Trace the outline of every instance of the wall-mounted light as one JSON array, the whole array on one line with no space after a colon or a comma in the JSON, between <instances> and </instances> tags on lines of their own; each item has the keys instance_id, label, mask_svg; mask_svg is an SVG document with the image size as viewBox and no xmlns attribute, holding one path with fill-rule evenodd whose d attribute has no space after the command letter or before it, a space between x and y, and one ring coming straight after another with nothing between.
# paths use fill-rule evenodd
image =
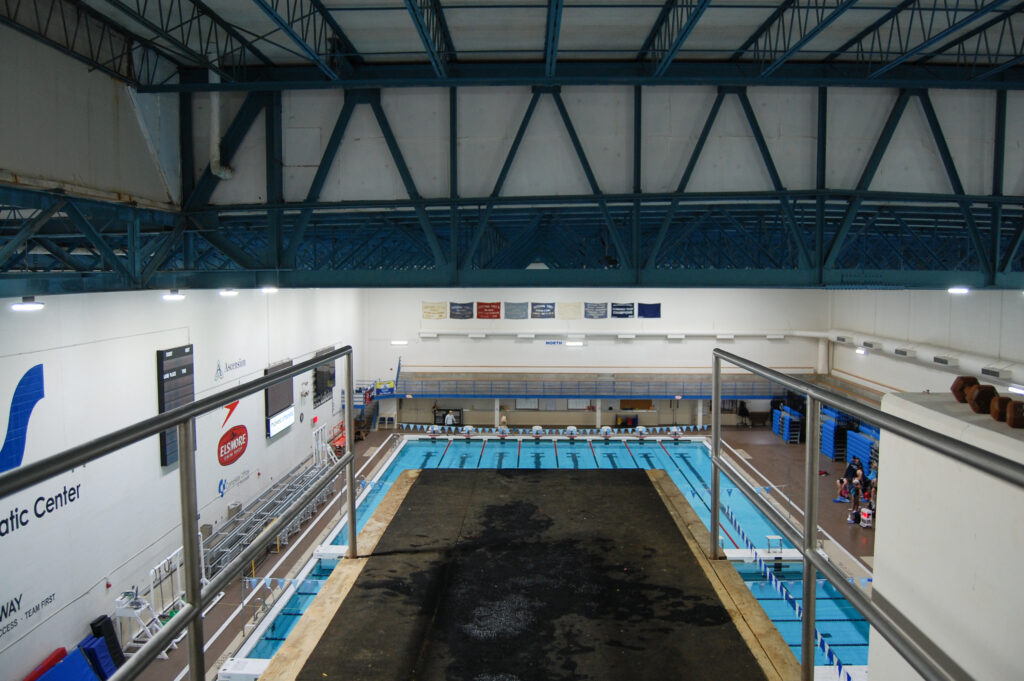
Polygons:
<instances>
[{"instance_id":1,"label":"wall-mounted light","mask_svg":"<svg viewBox=\"0 0 1024 681\"><path fill-rule=\"evenodd\" d=\"M719 334L715 336L717 340L734 340L735 336L734 334Z\"/></svg>"},{"instance_id":2,"label":"wall-mounted light","mask_svg":"<svg viewBox=\"0 0 1024 681\"><path fill-rule=\"evenodd\" d=\"M535 338L535 334L531 333L517 333L517 338L520 339L533 339Z\"/></svg>"},{"instance_id":3,"label":"wall-mounted light","mask_svg":"<svg viewBox=\"0 0 1024 681\"><path fill-rule=\"evenodd\" d=\"M422 338L429 338L433 339L438 337L438 334L436 332L420 331L418 335Z\"/></svg>"},{"instance_id":4,"label":"wall-mounted light","mask_svg":"<svg viewBox=\"0 0 1024 681\"><path fill-rule=\"evenodd\" d=\"M277 293L279 289L274 286L264 286L259 290L265 294L272 294Z\"/></svg>"},{"instance_id":5,"label":"wall-mounted light","mask_svg":"<svg viewBox=\"0 0 1024 681\"><path fill-rule=\"evenodd\" d=\"M468 334L468 338L477 340L486 338L486 334L484 333L474 332L475 333L470 333Z\"/></svg>"},{"instance_id":6,"label":"wall-mounted light","mask_svg":"<svg viewBox=\"0 0 1024 681\"><path fill-rule=\"evenodd\" d=\"M221 289L218 294L223 297L234 297L239 294L238 289L228 288L226 289Z\"/></svg>"},{"instance_id":7,"label":"wall-mounted light","mask_svg":"<svg viewBox=\"0 0 1024 681\"><path fill-rule=\"evenodd\" d=\"M947 289L949 294L958 295L965 295L969 293L970 289L967 287L961 287L951 287Z\"/></svg>"},{"instance_id":8,"label":"wall-mounted light","mask_svg":"<svg viewBox=\"0 0 1024 681\"><path fill-rule=\"evenodd\" d=\"M34 296L24 296L20 302L16 302L10 305L12 310L21 312L42 310L45 305L43 302L35 300Z\"/></svg>"},{"instance_id":9,"label":"wall-mounted light","mask_svg":"<svg viewBox=\"0 0 1024 681\"><path fill-rule=\"evenodd\" d=\"M581 340L567 340L565 343L566 346L573 347L580 347L584 345L584 342Z\"/></svg>"},{"instance_id":10,"label":"wall-mounted light","mask_svg":"<svg viewBox=\"0 0 1024 681\"><path fill-rule=\"evenodd\" d=\"M636 338L636 334L622 333L624 334L618 334L617 337L620 340L631 340Z\"/></svg>"},{"instance_id":11,"label":"wall-mounted light","mask_svg":"<svg viewBox=\"0 0 1024 681\"><path fill-rule=\"evenodd\" d=\"M867 349L863 347L857 347L855 351L856 353L857 354L862 355L866 355L867 353Z\"/></svg>"},{"instance_id":12,"label":"wall-mounted light","mask_svg":"<svg viewBox=\"0 0 1024 681\"><path fill-rule=\"evenodd\" d=\"M785 335L783 334L767 334L766 337L767 340L783 340L785 339Z\"/></svg>"},{"instance_id":13,"label":"wall-mounted light","mask_svg":"<svg viewBox=\"0 0 1024 681\"><path fill-rule=\"evenodd\" d=\"M390 344L394 346L401 346L408 345L408 340L402 340L396 339L390 341Z\"/></svg>"},{"instance_id":14,"label":"wall-mounted light","mask_svg":"<svg viewBox=\"0 0 1024 681\"><path fill-rule=\"evenodd\" d=\"M1010 385L1008 388L1009 391L1018 394L1024 395L1024 387L1017 385Z\"/></svg>"},{"instance_id":15,"label":"wall-mounted light","mask_svg":"<svg viewBox=\"0 0 1024 681\"><path fill-rule=\"evenodd\" d=\"M685 340L686 336L685 334L667 334L667 336L666 336L668 340Z\"/></svg>"},{"instance_id":16,"label":"wall-mounted light","mask_svg":"<svg viewBox=\"0 0 1024 681\"><path fill-rule=\"evenodd\" d=\"M567 339L572 340L583 340L587 337L585 334L571 333L567 335Z\"/></svg>"},{"instance_id":17,"label":"wall-mounted light","mask_svg":"<svg viewBox=\"0 0 1024 681\"><path fill-rule=\"evenodd\" d=\"M163 300L168 301L180 301L185 299L187 297L182 293L180 293L178 289L171 289L170 291L162 296Z\"/></svg>"}]
</instances>

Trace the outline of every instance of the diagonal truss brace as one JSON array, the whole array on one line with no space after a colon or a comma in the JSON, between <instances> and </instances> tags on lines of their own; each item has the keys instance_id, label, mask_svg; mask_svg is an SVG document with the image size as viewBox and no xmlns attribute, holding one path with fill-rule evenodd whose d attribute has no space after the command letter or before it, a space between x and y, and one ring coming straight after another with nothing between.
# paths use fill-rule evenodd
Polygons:
<instances>
[{"instance_id":1,"label":"diagonal truss brace","mask_svg":"<svg viewBox=\"0 0 1024 681\"><path fill-rule=\"evenodd\" d=\"M545 77L550 78L554 77L556 70L558 46L563 7L563 0L548 0L547 20L545 38Z\"/></svg>"},{"instance_id":2,"label":"diagonal truss brace","mask_svg":"<svg viewBox=\"0 0 1024 681\"><path fill-rule=\"evenodd\" d=\"M161 84L176 72L179 66L178 60L150 41L133 34L114 24L105 16L76 0L0 0L0 22L9 26L80 61L117 79L135 86Z\"/></svg>"},{"instance_id":3,"label":"diagonal truss brace","mask_svg":"<svg viewBox=\"0 0 1024 681\"><path fill-rule=\"evenodd\" d=\"M273 66L272 62L239 33L233 26L227 23L199 0L103 0L108 4L154 33L152 40L156 43L168 45L170 50L216 73L225 81L235 80L239 74L236 70L244 67L248 53L264 64Z\"/></svg>"},{"instance_id":4,"label":"diagonal truss brace","mask_svg":"<svg viewBox=\"0 0 1024 681\"><path fill-rule=\"evenodd\" d=\"M405 5L412 19L436 76L440 78L447 77L447 64L454 59L455 50L439 0L404 0Z\"/></svg>"},{"instance_id":5,"label":"diagonal truss brace","mask_svg":"<svg viewBox=\"0 0 1024 681\"><path fill-rule=\"evenodd\" d=\"M343 75L352 75L358 63L355 49L335 20L319 0L252 0L301 51L329 80L340 80ZM334 57L340 53L340 58Z\"/></svg>"},{"instance_id":6,"label":"diagonal truss brace","mask_svg":"<svg viewBox=\"0 0 1024 681\"><path fill-rule=\"evenodd\" d=\"M788 3L785 8L781 8L744 43L743 51L749 51L756 61L767 64L761 73L762 77L769 76L854 5L858 0L796 0Z\"/></svg>"},{"instance_id":7,"label":"diagonal truss brace","mask_svg":"<svg viewBox=\"0 0 1024 681\"><path fill-rule=\"evenodd\" d=\"M642 47L638 56L638 61L649 60L654 63L654 77L662 77L672 63L704 12L710 4L710 0L667 0Z\"/></svg>"},{"instance_id":8,"label":"diagonal truss brace","mask_svg":"<svg viewBox=\"0 0 1024 681\"><path fill-rule=\"evenodd\" d=\"M31 238L59 211L63 208L65 201L61 200L54 203L48 208L44 209L28 220L9 242L0 249L0 267L4 266L8 259Z\"/></svg>"}]
</instances>

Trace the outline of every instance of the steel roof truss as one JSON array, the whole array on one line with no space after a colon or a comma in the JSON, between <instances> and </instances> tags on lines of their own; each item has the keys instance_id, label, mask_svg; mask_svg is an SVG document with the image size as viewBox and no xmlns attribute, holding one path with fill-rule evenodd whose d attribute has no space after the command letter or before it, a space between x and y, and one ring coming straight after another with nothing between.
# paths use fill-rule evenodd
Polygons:
<instances>
[{"instance_id":1,"label":"steel roof truss","mask_svg":"<svg viewBox=\"0 0 1024 681\"><path fill-rule=\"evenodd\" d=\"M654 77L662 77L672 63L704 12L710 4L710 0L667 0L642 47L638 59L649 60L654 64L653 73Z\"/></svg>"},{"instance_id":2,"label":"steel roof truss","mask_svg":"<svg viewBox=\"0 0 1024 681\"><path fill-rule=\"evenodd\" d=\"M455 50L439 0L403 0L423 45L435 74L439 79L447 76L447 66L455 57Z\"/></svg>"}]
</instances>

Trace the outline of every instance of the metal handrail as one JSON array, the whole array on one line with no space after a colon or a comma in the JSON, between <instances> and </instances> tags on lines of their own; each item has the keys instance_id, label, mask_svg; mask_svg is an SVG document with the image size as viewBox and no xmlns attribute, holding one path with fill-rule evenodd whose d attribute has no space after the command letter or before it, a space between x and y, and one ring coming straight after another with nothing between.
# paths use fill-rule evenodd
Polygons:
<instances>
[{"instance_id":1,"label":"metal handrail","mask_svg":"<svg viewBox=\"0 0 1024 681\"><path fill-rule=\"evenodd\" d=\"M908 633L863 592L851 584L843 573L817 551L813 541L817 530L817 453L820 425L817 413L819 403L828 404L1020 488L1024 488L1024 465L1018 463L880 411L720 349L713 349L712 459L712 510L720 507L718 476L724 470L736 483L736 487L771 521L800 552L804 559L801 680L812 681L814 674L814 649L815 593L813 576L817 570L840 592L916 671L929 680L960 681L971 677L960 668L947 669L925 648L938 649L925 635ZM807 397L804 529L797 528L774 507L745 484L740 484L744 479L730 461L721 457L721 412L720 397L721 363L725 360ZM718 513L712 512L710 556L717 559L719 527Z\"/></svg>"},{"instance_id":2,"label":"metal handrail","mask_svg":"<svg viewBox=\"0 0 1024 681\"><path fill-rule=\"evenodd\" d=\"M346 453L328 472L264 529L253 542L202 588L201 578L194 448L187 446L179 449L179 487L181 502L186 602L172 618L110 677L111 681L130 681L138 677L153 660L170 645L182 630L189 628L189 665L193 679L205 679L204 639L201 612L228 583L263 550L344 470L346 479L349 539L346 557L353 558L357 555L355 526L354 457L351 450L352 436L353 359L351 346L346 346L282 369L211 396L149 418L28 465L0 474L0 499L174 427L178 429L178 443L193 443L194 418L265 389L270 386L342 357L346 358L345 422L346 430Z\"/></svg>"}]
</instances>

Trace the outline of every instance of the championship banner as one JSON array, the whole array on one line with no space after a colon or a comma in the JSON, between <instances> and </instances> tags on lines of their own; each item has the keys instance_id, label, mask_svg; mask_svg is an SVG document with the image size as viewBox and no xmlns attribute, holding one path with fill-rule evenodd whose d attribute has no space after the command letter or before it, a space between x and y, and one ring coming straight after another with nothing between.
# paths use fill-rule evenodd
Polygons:
<instances>
[{"instance_id":1,"label":"championship banner","mask_svg":"<svg viewBox=\"0 0 1024 681\"><path fill-rule=\"evenodd\" d=\"M556 317L560 319L573 320L578 320L582 318L582 309L583 307L581 302L570 302L566 303L556 303Z\"/></svg>"},{"instance_id":2,"label":"championship banner","mask_svg":"<svg viewBox=\"0 0 1024 681\"><path fill-rule=\"evenodd\" d=\"M546 319L555 317L555 303L531 303L530 317L533 319Z\"/></svg>"},{"instance_id":3,"label":"championship banner","mask_svg":"<svg viewBox=\"0 0 1024 681\"><path fill-rule=\"evenodd\" d=\"M604 319L608 317L608 303L585 303L585 319Z\"/></svg>"},{"instance_id":4,"label":"championship banner","mask_svg":"<svg viewBox=\"0 0 1024 681\"><path fill-rule=\"evenodd\" d=\"M528 319L529 313L529 303L524 302L518 303L504 302L505 312L505 318L508 319L523 320Z\"/></svg>"},{"instance_id":5,"label":"championship banner","mask_svg":"<svg viewBox=\"0 0 1024 681\"><path fill-rule=\"evenodd\" d=\"M661 304L659 303L652 304L638 303L638 317L643 318L661 318Z\"/></svg>"},{"instance_id":6,"label":"championship banner","mask_svg":"<svg viewBox=\"0 0 1024 681\"><path fill-rule=\"evenodd\" d=\"M421 303L422 307L422 318L434 320L446 319L447 317L448 306L446 302L428 302L424 301Z\"/></svg>"},{"instance_id":7,"label":"championship banner","mask_svg":"<svg viewBox=\"0 0 1024 681\"><path fill-rule=\"evenodd\" d=\"M634 303L611 303L611 318L634 318Z\"/></svg>"},{"instance_id":8,"label":"championship banner","mask_svg":"<svg viewBox=\"0 0 1024 681\"><path fill-rule=\"evenodd\" d=\"M501 302L476 302L476 317L479 319L501 319Z\"/></svg>"},{"instance_id":9,"label":"championship banner","mask_svg":"<svg viewBox=\"0 0 1024 681\"><path fill-rule=\"evenodd\" d=\"M387 395L393 395L395 392L395 381L378 381L375 385L375 391L378 396Z\"/></svg>"},{"instance_id":10,"label":"championship banner","mask_svg":"<svg viewBox=\"0 0 1024 681\"><path fill-rule=\"evenodd\" d=\"M474 302L462 303L450 302L450 319L472 319L474 312Z\"/></svg>"}]
</instances>

